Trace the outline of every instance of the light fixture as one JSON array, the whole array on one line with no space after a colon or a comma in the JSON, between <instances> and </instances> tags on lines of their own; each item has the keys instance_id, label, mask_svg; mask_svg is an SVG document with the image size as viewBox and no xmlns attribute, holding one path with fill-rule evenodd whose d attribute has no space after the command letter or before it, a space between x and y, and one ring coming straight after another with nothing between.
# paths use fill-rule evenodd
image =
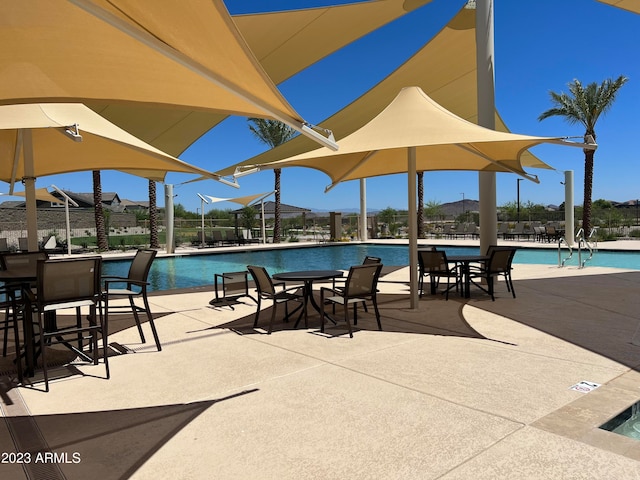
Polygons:
<instances>
[{"instance_id":1,"label":"light fixture","mask_svg":"<svg viewBox=\"0 0 640 480\"><path fill-rule=\"evenodd\" d=\"M218 177L216 180L226 185L236 188L240 188L240 186L236 180L237 179L233 178L233 181L228 180L222 177Z\"/></svg>"},{"instance_id":2,"label":"light fixture","mask_svg":"<svg viewBox=\"0 0 640 480\"><path fill-rule=\"evenodd\" d=\"M236 179L240 177L248 175L259 172L261 170L259 166L252 166L252 168L249 168L245 170L241 170L241 167L236 167L235 171L232 178Z\"/></svg>"},{"instance_id":3,"label":"light fixture","mask_svg":"<svg viewBox=\"0 0 640 480\"><path fill-rule=\"evenodd\" d=\"M301 126L302 133L314 139L323 145L336 152L339 148L336 142L332 131L327 129L306 123ZM327 138L315 130L319 130L323 132L329 136Z\"/></svg>"},{"instance_id":4,"label":"light fixture","mask_svg":"<svg viewBox=\"0 0 640 480\"><path fill-rule=\"evenodd\" d=\"M82 140L82 136L79 131L79 126L76 122L76 124L66 127L63 131L66 136L70 138L74 141L77 142L81 142Z\"/></svg>"}]
</instances>

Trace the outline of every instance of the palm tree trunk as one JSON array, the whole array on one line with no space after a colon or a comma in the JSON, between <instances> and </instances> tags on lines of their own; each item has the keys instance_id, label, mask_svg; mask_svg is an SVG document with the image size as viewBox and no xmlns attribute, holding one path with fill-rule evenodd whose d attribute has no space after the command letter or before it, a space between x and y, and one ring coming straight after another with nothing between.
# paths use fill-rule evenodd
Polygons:
<instances>
[{"instance_id":1,"label":"palm tree trunk","mask_svg":"<svg viewBox=\"0 0 640 480\"><path fill-rule=\"evenodd\" d=\"M585 150L585 163L584 186L583 216L582 223L582 227L584 231L584 235L588 238L591 230L592 196L593 169L594 167L594 150Z\"/></svg>"},{"instance_id":2,"label":"palm tree trunk","mask_svg":"<svg viewBox=\"0 0 640 480\"><path fill-rule=\"evenodd\" d=\"M150 248L159 248L158 231L157 201L156 184L154 180L149 180L149 218L150 240Z\"/></svg>"},{"instance_id":3,"label":"palm tree trunk","mask_svg":"<svg viewBox=\"0 0 640 480\"><path fill-rule=\"evenodd\" d=\"M99 169L92 172L93 180L94 211L96 228L97 246L99 251L107 251L109 247L106 233L104 211L103 212L102 199L101 176Z\"/></svg>"},{"instance_id":4,"label":"palm tree trunk","mask_svg":"<svg viewBox=\"0 0 640 480\"><path fill-rule=\"evenodd\" d=\"M280 191L281 169L277 168L279 169L274 169L275 180L274 183L275 197L274 220L273 243L280 243L281 239L280 224L280 208L281 202Z\"/></svg>"},{"instance_id":5,"label":"palm tree trunk","mask_svg":"<svg viewBox=\"0 0 640 480\"><path fill-rule=\"evenodd\" d=\"M417 208L417 238L424 238L424 178L424 172L417 172L417 199L418 203Z\"/></svg>"}]
</instances>

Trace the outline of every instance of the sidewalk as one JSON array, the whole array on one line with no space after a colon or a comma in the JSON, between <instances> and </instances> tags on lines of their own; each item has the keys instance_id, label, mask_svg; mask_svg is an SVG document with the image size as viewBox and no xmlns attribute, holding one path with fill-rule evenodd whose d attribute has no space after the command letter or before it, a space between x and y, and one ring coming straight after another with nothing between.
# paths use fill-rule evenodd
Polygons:
<instances>
[{"instance_id":1,"label":"sidewalk","mask_svg":"<svg viewBox=\"0 0 640 480\"><path fill-rule=\"evenodd\" d=\"M36 446L61 454L53 464L0 464L1 478L43 478L34 472L47 467L47 478L324 479L622 479L640 479L640 442L596 427L640 399L640 341L631 343L638 324L640 273L601 268L561 269L549 266L517 265L514 274L516 300L498 283L496 301L476 290L467 302L453 294L448 301L426 294L416 312L409 308L408 293L406 268L390 273L380 285L383 332L378 332L373 315L362 313L352 340L341 325L318 334L318 316L310 316L310 329L293 330L291 324L277 323L271 336L252 329L255 306L250 300L231 309L209 307L211 292L150 296L164 349L158 353L152 344L141 345L134 327L111 334L110 341L127 347L129 351L110 358L112 379L104 380L104 366L76 366L83 375L67 375L51 384L51 393L5 386L0 404L5 417L0 424L0 452L13 452ZM570 389L581 380L603 385L587 394Z\"/></svg>"}]
</instances>

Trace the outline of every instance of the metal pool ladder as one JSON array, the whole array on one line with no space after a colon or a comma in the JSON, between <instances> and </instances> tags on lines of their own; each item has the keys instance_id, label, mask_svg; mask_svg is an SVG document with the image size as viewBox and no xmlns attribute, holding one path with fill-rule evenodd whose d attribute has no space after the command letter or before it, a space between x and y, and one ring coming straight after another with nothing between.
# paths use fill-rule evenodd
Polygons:
<instances>
[{"instance_id":1,"label":"metal pool ladder","mask_svg":"<svg viewBox=\"0 0 640 480\"><path fill-rule=\"evenodd\" d=\"M596 237L597 227L595 227L590 231L589 239L585 238L584 229L580 228L576 234L575 240L577 244L578 254L578 260L579 268L584 268L586 262L592 259L594 251L597 251L597 242ZM572 246L568 243L564 237L560 237L558 244L558 266L563 267L568 260L572 258L573 252ZM569 256L563 259L562 258L562 246L563 242L569 249ZM588 258L582 259L582 250L588 250L589 254ZM593 238L594 240L594 246L589 240Z\"/></svg>"}]
</instances>

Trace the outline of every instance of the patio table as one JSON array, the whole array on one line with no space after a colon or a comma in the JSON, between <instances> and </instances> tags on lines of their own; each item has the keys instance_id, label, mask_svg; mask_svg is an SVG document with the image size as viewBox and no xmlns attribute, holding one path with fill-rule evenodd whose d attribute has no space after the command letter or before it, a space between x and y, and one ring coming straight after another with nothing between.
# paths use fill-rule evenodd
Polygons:
<instances>
[{"instance_id":1,"label":"patio table","mask_svg":"<svg viewBox=\"0 0 640 480\"><path fill-rule=\"evenodd\" d=\"M463 288L463 296L466 298L470 298L470 263L480 263L488 261L490 257L485 255L478 255L457 255L447 256L447 261L451 263L457 263L460 267L460 275Z\"/></svg>"},{"instance_id":2,"label":"patio table","mask_svg":"<svg viewBox=\"0 0 640 480\"><path fill-rule=\"evenodd\" d=\"M322 310L313 297L313 282L321 280L330 280L344 276L344 272L339 270L309 270L307 271L296 271L279 273L272 276L273 279L284 281L299 281L303 282L303 309L294 326L296 328L303 314L305 319L305 327L308 327L307 320L308 316L307 309L309 303L322 316Z\"/></svg>"}]
</instances>

